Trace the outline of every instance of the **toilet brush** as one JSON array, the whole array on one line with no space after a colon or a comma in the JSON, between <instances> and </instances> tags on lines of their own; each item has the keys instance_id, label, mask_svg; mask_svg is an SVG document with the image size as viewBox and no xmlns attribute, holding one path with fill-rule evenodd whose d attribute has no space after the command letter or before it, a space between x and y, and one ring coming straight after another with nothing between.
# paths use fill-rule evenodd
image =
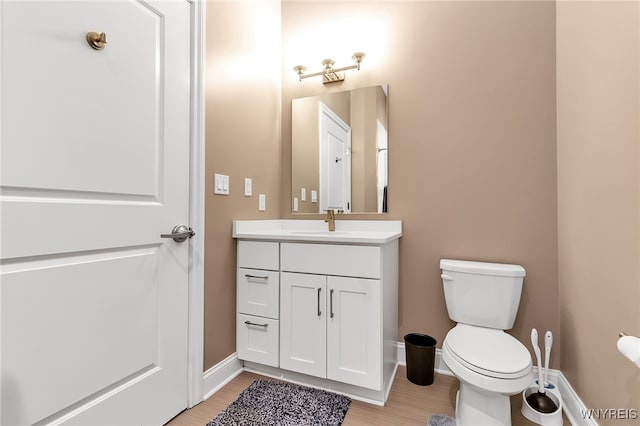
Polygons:
<instances>
[{"instance_id":1,"label":"toilet brush","mask_svg":"<svg viewBox=\"0 0 640 426\"><path fill-rule=\"evenodd\" d=\"M550 387L548 379L548 375L549 365L550 354L553 342L553 336L550 330L545 333L545 359L544 378L544 382L543 382L545 389Z\"/></svg>"},{"instance_id":2,"label":"toilet brush","mask_svg":"<svg viewBox=\"0 0 640 426\"><path fill-rule=\"evenodd\" d=\"M558 408L554 401L545 393L543 378L543 372L540 347L538 345L538 332L534 327L531 332L531 340L536 357L538 366L537 370L538 376L538 392L535 392L526 397L527 403L535 410L541 413L554 413Z\"/></svg>"}]
</instances>

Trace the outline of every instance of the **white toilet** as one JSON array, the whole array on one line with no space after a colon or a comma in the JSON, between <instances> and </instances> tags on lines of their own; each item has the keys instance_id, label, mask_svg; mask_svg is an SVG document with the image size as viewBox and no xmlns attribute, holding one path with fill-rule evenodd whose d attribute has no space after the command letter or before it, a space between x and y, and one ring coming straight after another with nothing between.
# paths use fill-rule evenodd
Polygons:
<instances>
[{"instance_id":1,"label":"white toilet","mask_svg":"<svg viewBox=\"0 0 640 426\"><path fill-rule=\"evenodd\" d=\"M534 381L530 352L518 340L503 331L512 328L518 310L525 271L520 265L502 264L442 259L440 263L446 304L450 319L458 323L446 336L442 346L442 357L451 371L460 380L460 388L456 400L456 422L458 426L511 425L510 403L509 396L520 393Z\"/></svg>"}]
</instances>

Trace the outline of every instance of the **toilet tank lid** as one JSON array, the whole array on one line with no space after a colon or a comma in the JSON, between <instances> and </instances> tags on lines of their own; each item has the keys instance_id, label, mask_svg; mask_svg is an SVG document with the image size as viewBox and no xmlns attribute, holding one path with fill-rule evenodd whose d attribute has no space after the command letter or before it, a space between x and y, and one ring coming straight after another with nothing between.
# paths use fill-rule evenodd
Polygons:
<instances>
[{"instance_id":1,"label":"toilet tank lid","mask_svg":"<svg viewBox=\"0 0 640 426\"><path fill-rule=\"evenodd\" d=\"M523 277L527 274L523 266L512 264L493 263L470 261L446 259L440 259L440 268L444 271L448 271L468 273L498 276Z\"/></svg>"}]
</instances>

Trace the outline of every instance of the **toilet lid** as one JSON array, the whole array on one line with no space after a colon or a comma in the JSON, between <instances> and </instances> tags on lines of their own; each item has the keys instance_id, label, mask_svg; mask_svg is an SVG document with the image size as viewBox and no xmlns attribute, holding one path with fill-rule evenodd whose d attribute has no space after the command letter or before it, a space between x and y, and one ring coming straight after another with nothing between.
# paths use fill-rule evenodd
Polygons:
<instances>
[{"instance_id":1,"label":"toilet lid","mask_svg":"<svg viewBox=\"0 0 640 426\"><path fill-rule=\"evenodd\" d=\"M531 356L527 349L515 338L500 330L458 324L446 336L445 343L449 350L460 362L476 372L493 377L507 378L520 377L531 370Z\"/></svg>"}]
</instances>

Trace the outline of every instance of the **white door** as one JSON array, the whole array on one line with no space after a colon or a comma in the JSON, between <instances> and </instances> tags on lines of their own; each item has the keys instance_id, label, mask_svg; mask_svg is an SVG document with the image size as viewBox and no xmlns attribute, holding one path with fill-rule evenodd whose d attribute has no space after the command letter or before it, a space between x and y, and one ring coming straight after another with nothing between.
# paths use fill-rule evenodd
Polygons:
<instances>
[{"instance_id":1,"label":"white door","mask_svg":"<svg viewBox=\"0 0 640 426\"><path fill-rule=\"evenodd\" d=\"M382 351L381 339L380 290L380 280L337 277L329 276L327 283L329 302L329 313L327 331L327 378L338 381L377 390L381 390L382 365L381 361Z\"/></svg>"},{"instance_id":2,"label":"white door","mask_svg":"<svg viewBox=\"0 0 640 426\"><path fill-rule=\"evenodd\" d=\"M319 136L320 158L320 213L328 209L340 210L350 212L351 204L351 127L324 104L320 102Z\"/></svg>"},{"instance_id":3,"label":"white door","mask_svg":"<svg viewBox=\"0 0 640 426\"><path fill-rule=\"evenodd\" d=\"M6 1L0 2L1 72L1 172L0 176L1 240L0 330L1 424L162 424L187 406L187 304L188 244L159 238L178 224L188 222L188 185L190 45L189 3L185 1L108 1L62 2ZM105 32L107 44L103 50L92 50L85 37L88 31Z\"/></svg>"},{"instance_id":4,"label":"white door","mask_svg":"<svg viewBox=\"0 0 640 426\"><path fill-rule=\"evenodd\" d=\"M280 325L280 367L287 370L295 371L319 377L326 377L326 276L282 272L281 276Z\"/></svg>"}]
</instances>

